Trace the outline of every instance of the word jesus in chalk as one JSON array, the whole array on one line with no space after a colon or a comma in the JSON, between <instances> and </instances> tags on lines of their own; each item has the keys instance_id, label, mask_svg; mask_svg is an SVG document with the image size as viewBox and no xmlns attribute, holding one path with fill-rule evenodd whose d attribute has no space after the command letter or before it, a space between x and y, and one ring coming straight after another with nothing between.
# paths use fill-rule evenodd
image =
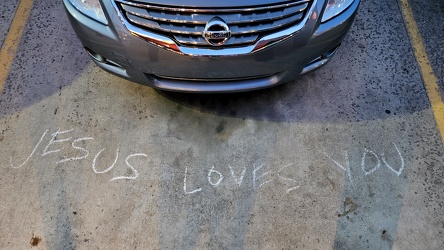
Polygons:
<instances>
[{"instance_id":1,"label":"word jesus in chalk","mask_svg":"<svg viewBox=\"0 0 444 250\"><path fill-rule=\"evenodd\" d=\"M87 148L79 146L80 142L91 140L95 139L91 137L85 137L74 139L74 141L72 137L57 139L58 136L62 136L71 133L73 129L62 131L59 129L51 135L51 138L46 145L41 154L40 157L44 157L51 154L61 153L63 149L63 144L70 142L71 147L76 150L80 155L73 157L64 158L56 162L57 164L61 164L66 162L83 160L88 157L90 152ZM99 157L103 154L106 148L104 148L97 152L93 160L92 164L92 168L95 173L99 174L106 173L112 170L115 166L119 158L119 148L115 151L114 162L103 170L98 170L97 162ZM111 181L122 179L136 179L138 176L138 172L129 162L131 158L136 157L147 157L147 154L137 153L128 155L125 159L125 163L131 171L129 175L113 177ZM39 147L42 143L47 135L49 130L46 130L41 137L31 152L25 160L20 165L14 166L12 155L10 158L10 164L12 168L20 168L24 166L36 153Z\"/></svg>"},{"instance_id":2,"label":"word jesus in chalk","mask_svg":"<svg viewBox=\"0 0 444 250\"><path fill-rule=\"evenodd\" d=\"M252 180L252 186L254 189L258 189L269 183L273 181L280 181L287 185L286 192L288 193L295 189L299 188L298 181L291 178L284 173L286 169L295 164L289 164L282 167L277 170L273 171L271 170L267 171L265 164L261 164L263 165L253 167L251 172ZM222 182L226 180L225 176L213 166L212 168L207 171L206 177L208 184L214 188L219 186ZM191 187L190 183L191 175L188 170L188 167L186 167L184 176L183 185L183 189L186 194L192 194L197 193L202 191L202 187ZM242 185L244 178L246 174L247 168L244 168L236 174L232 166L229 165L228 167L230 171L232 180L231 183L240 186ZM196 178L195 174L191 177Z\"/></svg>"}]
</instances>

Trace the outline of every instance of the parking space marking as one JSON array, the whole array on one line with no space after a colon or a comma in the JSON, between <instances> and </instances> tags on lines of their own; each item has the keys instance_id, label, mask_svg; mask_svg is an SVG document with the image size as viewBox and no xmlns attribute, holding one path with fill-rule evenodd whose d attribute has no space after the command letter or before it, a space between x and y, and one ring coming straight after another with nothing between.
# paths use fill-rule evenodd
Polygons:
<instances>
[{"instance_id":1,"label":"parking space marking","mask_svg":"<svg viewBox=\"0 0 444 250\"><path fill-rule=\"evenodd\" d=\"M0 50L0 95L2 94L10 69L15 57L18 47L21 38L33 4L33 0L21 0L17 8L16 12L12 21L10 27L9 31Z\"/></svg>"},{"instance_id":2,"label":"parking space marking","mask_svg":"<svg viewBox=\"0 0 444 250\"><path fill-rule=\"evenodd\" d=\"M444 104L440 94L440 91L436 76L430 64L425 48L422 38L419 32L418 27L414 18L413 13L408 0L400 0L400 4L406 25L412 44L414 51L415 56L418 63L425 86L426 90L438 128L440 132L442 141L444 142Z\"/></svg>"}]
</instances>

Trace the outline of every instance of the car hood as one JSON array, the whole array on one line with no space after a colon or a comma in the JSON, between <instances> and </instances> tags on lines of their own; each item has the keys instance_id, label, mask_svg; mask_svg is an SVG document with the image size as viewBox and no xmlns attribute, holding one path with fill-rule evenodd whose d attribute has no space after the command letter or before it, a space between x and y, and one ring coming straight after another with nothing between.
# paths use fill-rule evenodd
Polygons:
<instances>
[{"instance_id":1,"label":"car hood","mask_svg":"<svg viewBox=\"0 0 444 250\"><path fill-rule=\"evenodd\" d=\"M149 4L164 5L182 7L195 7L206 8L206 7L210 8L223 7L221 8L234 7L236 8L241 7L247 7L272 4L294 2L290 0L286 1L280 0L222 0L218 1L206 0L137 0L137 2L141 2Z\"/></svg>"}]
</instances>

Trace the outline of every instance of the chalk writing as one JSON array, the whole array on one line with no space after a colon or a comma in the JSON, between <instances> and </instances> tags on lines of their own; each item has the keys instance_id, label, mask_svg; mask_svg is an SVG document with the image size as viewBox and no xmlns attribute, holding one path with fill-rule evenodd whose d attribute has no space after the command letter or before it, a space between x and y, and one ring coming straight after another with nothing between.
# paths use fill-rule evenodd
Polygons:
<instances>
[{"instance_id":1,"label":"chalk writing","mask_svg":"<svg viewBox=\"0 0 444 250\"><path fill-rule=\"evenodd\" d=\"M389 164L385 156L385 151L379 157L374 151L364 148L361 159L360 165L363 172L365 176L373 174L376 171L382 166L382 163L391 171L395 173L398 176L400 176L405 167L405 161L399 149L395 143L393 143L394 148L395 148L399 158L400 164L399 168L397 169L393 166ZM339 163L330 156L325 152L321 152L329 159L339 168L347 173L347 176L350 182L353 182L351 174L351 167L350 162L347 151L345 151L345 166ZM371 161L376 165L369 165Z\"/></svg>"},{"instance_id":2,"label":"chalk writing","mask_svg":"<svg viewBox=\"0 0 444 250\"><path fill-rule=\"evenodd\" d=\"M279 169L278 173L278 177L282 180L291 182L292 183L298 183L297 181L291 178L283 176L281 172L285 169L295 164L293 162L292 164L288 164ZM286 193L288 193L300 187L301 186L297 185L286 190Z\"/></svg>"},{"instance_id":3,"label":"chalk writing","mask_svg":"<svg viewBox=\"0 0 444 250\"><path fill-rule=\"evenodd\" d=\"M239 178L235 176L233 169L234 168L230 165L229 164L229 168L232 176L235 182L240 186L242 183L244 176L245 176L246 168L244 168Z\"/></svg>"},{"instance_id":4,"label":"chalk writing","mask_svg":"<svg viewBox=\"0 0 444 250\"><path fill-rule=\"evenodd\" d=\"M350 170L350 162L348 157L348 153L349 152L345 151L345 156L346 162L345 167L336 161L326 153L325 152L321 152L324 154L337 166L341 169L347 172L347 174L349 181L352 181Z\"/></svg>"},{"instance_id":5,"label":"chalk writing","mask_svg":"<svg viewBox=\"0 0 444 250\"><path fill-rule=\"evenodd\" d=\"M45 157L51 154L63 153L63 143L72 141L70 144L72 148L81 153L77 156L62 159L55 162L57 164L61 164L73 161L79 161L87 158L90 153L88 149L79 145L81 142L95 139L92 137L82 137L73 140L73 137L68 135L75 129L71 129L62 131L59 127L54 133L52 133L50 139L44 148L40 157ZM133 165L129 162L132 157L148 157L148 155L141 153L134 153L136 154L131 154L126 157L125 162L131 173L121 176L114 177L109 181L121 180L123 179L132 180L137 178L139 174ZM34 155L44 140L50 129L47 129L42 135L39 140L35 145L33 149L22 164L14 167L12 155L10 158L10 166L15 169L25 166ZM113 163L110 166L103 170L97 170L97 160L106 148L99 151L95 156L92 162L92 169L97 174L103 174L112 170L115 166L119 158L119 147L116 151L116 156ZM63 138L59 138L57 137L67 136Z\"/></svg>"},{"instance_id":6,"label":"chalk writing","mask_svg":"<svg viewBox=\"0 0 444 250\"><path fill-rule=\"evenodd\" d=\"M294 179L287 176L282 172L291 166L296 165L292 163L280 168L277 172L272 170L268 170L266 165L262 164L257 167L253 165L251 172L252 184L252 188L256 190L260 189L267 184L277 180L279 180L287 185L286 193L288 193L299 188L298 182ZM214 188L219 187L223 182L227 185L233 184L240 187L244 178L246 174L247 168L243 168L243 170L240 177L236 176L236 175L232 166L228 164L228 169L230 170L232 181L226 180L222 172L218 170L216 170L216 166L212 166L208 171L206 175L208 184ZM189 188L193 182L190 179L190 174L187 167L185 167L184 177L183 182L183 189L186 194L192 194L197 193L203 191L203 187L197 187L194 189ZM192 176L194 180L199 176L199 173L194 173ZM276 176L277 173L277 178L272 176Z\"/></svg>"},{"instance_id":7,"label":"chalk writing","mask_svg":"<svg viewBox=\"0 0 444 250\"><path fill-rule=\"evenodd\" d=\"M257 176L257 171L258 171L264 167L264 164L263 164L258 167L254 167L253 172L253 187L255 188L259 188L268 183L272 180L271 179L267 180L266 180L258 185L255 183L262 178L263 178L269 174L269 171L265 172L258 177Z\"/></svg>"},{"instance_id":8,"label":"chalk writing","mask_svg":"<svg viewBox=\"0 0 444 250\"><path fill-rule=\"evenodd\" d=\"M398 175L396 176L400 176L402 172L403 171L405 166L405 162L403 157L400 151L394 142L393 144L396 150L401 161L401 167L397 170L395 170L395 168L388 164L384 156L384 152L382 155L382 159L385 165L396 174Z\"/></svg>"},{"instance_id":9,"label":"chalk writing","mask_svg":"<svg viewBox=\"0 0 444 250\"><path fill-rule=\"evenodd\" d=\"M35 146L30 154L27 158L23 163L16 167L13 166L12 159L12 155L10 158L10 163L12 168L20 168L24 166L34 154L39 145L41 144L48 131L48 128L43 134L38 142Z\"/></svg>"},{"instance_id":10,"label":"chalk writing","mask_svg":"<svg viewBox=\"0 0 444 250\"><path fill-rule=\"evenodd\" d=\"M58 164L71 161L75 161L84 159L88 157L89 155L89 151L86 149L82 147L78 146L76 146L76 144L82 141L91 140L95 140L91 137L84 137L86 138L81 138L74 140L71 144L72 147L81 151L85 153L83 156L67 158L61 160L56 162Z\"/></svg>"},{"instance_id":11,"label":"chalk writing","mask_svg":"<svg viewBox=\"0 0 444 250\"><path fill-rule=\"evenodd\" d=\"M73 131L73 129L68 130L64 131L60 131L60 128L58 128L57 132L53 133L52 136L51 140L49 142L46 146L41 156L45 156L52 153L56 153L61 151L61 149L51 150L53 151L48 151L49 148L52 144L59 143L71 140L72 138L72 137L56 140L57 136L60 135Z\"/></svg>"},{"instance_id":12,"label":"chalk writing","mask_svg":"<svg viewBox=\"0 0 444 250\"><path fill-rule=\"evenodd\" d=\"M224 178L224 176L218 171L214 169L215 167L213 166L208 173L208 182L212 185L214 186L218 186ZM216 173L218 176L219 177L217 181L215 182L213 182L211 177L213 173Z\"/></svg>"},{"instance_id":13,"label":"chalk writing","mask_svg":"<svg viewBox=\"0 0 444 250\"><path fill-rule=\"evenodd\" d=\"M199 192L203 189L202 188L198 188L191 191L188 191L187 186L187 181L188 171L188 167L186 167L185 170L184 184L183 188L185 193L187 194L191 194Z\"/></svg>"},{"instance_id":14,"label":"chalk writing","mask_svg":"<svg viewBox=\"0 0 444 250\"><path fill-rule=\"evenodd\" d=\"M233 185L241 187L247 176L252 184L249 187L255 190L270 186L276 187L277 181L284 185L287 194L300 188L302 182L292 177L292 169L297 167L297 163L292 163L281 166L271 166L264 164L253 165L251 168L243 167L235 167L231 165L224 167L214 165L209 168L204 168L203 173L199 172L189 172L189 166L185 167L183 183L183 190L185 194L189 195L201 192L206 188L221 188L222 186ZM59 128L51 134L48 128L43 133L31 151L21 164L13 165L14 160L12 156L10 158L10 166L15 169L21 168L28 164L33 157L46 157L49 155L57 155L62 156L54 164L64 164L69 162L85 160L90 156L90 149L87 142L95 139L88 136L75 138L72 134L75 129L62 130ZM384 166L397 176L400 176L405 168L405 161L403 156L397 145L393 143L394 150L397 150L395 155L393 150L389 160L385 151L379 154L368 148L362 148L362 155L360 155L360 162L356 162L356 171L352 172L356 177L357 171L362 171L363 176L370 176L378 171ZM115 149L102 148L95 153L91 163L92 171L97 174L105 174L115 170L122 155L120 146ZM124 163L127 170L124 175L112 177L109 181L124 180L133 180L138 178L139 174L135 164L141 162L132 159L139 158L149 158L148 154L140 153L133 153L127 155L124 159ZM340 170L345 172L349 181L353 182L349 153L346 149L343 160L339 161L335 159L325 152L321 151L327 158L333 162L334 166ZM67 142L71 147L71 151L74 150L76 156L63 157L63 153L66 149ZM207 187L202 183L202 179L209 183ZM41 149L41 154L37 153ZM225 177L231 174L231 177Z\"/></svg>"},{"instance_id":15,"label":"chalk writing","mask_svg":"<svg viewBox=\"0 0 444 250\"><path fill-rule=\"evenodd\" d=\"M116 156L113 163L109 167L102 171L98 171L96 168L96 162L101 153L105 150L107 149L105 148L101 150L95 155L95 156L92 163L92 168L95 173L100 174L109 172L112 168L113 169L118 160L119 156L119 148L117 148L116 152Z\"/></svg>"},{"instance_id":16,"label":"chalk writing","mask_svg":"<svg viewBox=\"0 0 444 250\"><path fill-rule=\"evenodd\" d=\"M132 179L136 179L138 176L139 175L137 170L129 163L129 159L133 157L139 156L148 157L148 155L140 153L136 153L138 154L132 154L127 156L125 160L125 162L129 168L130 168L133 173L133 175L123 176L114 177L110 180L112 181L122 179L126 179L130 180Z\"/></svg>"},{"instance_id":17,"label":"chalk writing","mask_svg":"<svg viewBox=\"0 0 444 250\"><path fill-rule=\"evenodd\" d=\"M365 148L364 151L361 161L361 166L362 170L366 176L372 173L378 169L380 168L381 164L379 157L372 151ZM372 168L367 171L366 169L366 165L367 153L369 153L373 155L377 160L377 164Z\"/></svg>"}]
</instances>

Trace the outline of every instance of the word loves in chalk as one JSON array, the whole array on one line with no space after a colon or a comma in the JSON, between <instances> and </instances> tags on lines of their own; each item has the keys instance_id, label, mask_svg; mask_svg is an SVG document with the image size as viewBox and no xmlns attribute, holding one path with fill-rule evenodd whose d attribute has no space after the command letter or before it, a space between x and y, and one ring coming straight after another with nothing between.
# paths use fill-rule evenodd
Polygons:
<instances>
[{"instance_id":1,"label":"word loves in chalk","mask_svg":"<svg viewBox=\"0 0 444 250\"><path fill-rule=\"evenodd\" d=\"M258 166L254 166L251 172L252 178L252 186L254 189L258 189L271 182L277 180L287 185L286 193L288 193L295 189L299 188L298 181L290 177L284 173L286 169L295 164L289 164L282 167L275 171L269 170L269 172L263 163L262 165ZM225 178L225 176L213 166L212 168L207 171L206 177L208 184L213 187L218 187L222 183ZM204 188L197 186L192 187L190 179L191 177L196 178L196 174L191 175L188 170L188 166L185 169L185 174L183 182L183 189L186 194L192 194L201 192ZM243 182L244 178L246 174L247 168L244 168L240 171L236 172L231 165L228 165L231 175L232 179L236 185L241 186Z\"/></svg>"},{"instance_id":2,"label":"word loves in chalk","mask_svg":"<svg viewBox=\"0 0 444 250\"><path fill-rule=\"evenodd\" d=\"M290 174L291 166L298 166L295 162L280 167L270 168L264 164L254 166L250 169L244 168L233 168L230 164L224 169L225 176L221 171L222 169L214 166L207 168L201 172L191 172L189 167L185 167L183 174L183 189L184 193L189 195L199 193L209 187L216 188L220 188L222 183L229 183L240 186L244 184L246 175L251 180L253 189L258 189L270 183L278 181L285 186L286 194L298 189L301 182L293 178ZM86 147L84 147L82 142L94 140L94 137L86 137L74 138L70 135L73 131L73 129L61 131L59 128L53 133L48 136L49 130L46 130L27 157L21 164L17 164L17 160L10 156L10 166L15 169L22 168L34 157L43 157L53 154L62 154L65 145L69 143L76 156L62 158L55 163L60 164L75 161L85 160L90 154L90 150ZM389 158L384 152L378 154L364 147L358 167L353 167L353 172L347 150L345 153L345 157L343 161L336 160L341 157L332 157L325 152L319 151L333 163L332 165L345 172L349 182L353 183L353 179L357 173L361 172L366 176L371 175L383 167L394 173L394 176L400 176L405 168L405 160L396 144L393 143L393 147ZM109 172L115 168L121 155L119 148L113 150L107 150L105 147L95 151L95 155L90 166L96 174L103 174ZM121 180L133 180L137 178L139 174L135 167L133 158L146 158L149 156L141 152L133 154L125 155L126 175L118 176L111 178L110 181ZM112 164L105 167L99 166L101 157L105 152L114 156ZM205 178L206 186L201 182L196 182L196 178ZM229 170L229 174L225 173ZM226 181L230 178L230 182Z\"/></svg>"},{"instance_id":3,"label":"word loves in chalk","mask_svg":"<svg viewBox=\"0 0 444 250\"><path fill-rule=\"evenodd\" d=\"M60 164L72 161L77 161L82 160L88 157L90 153L88 149L79 145L82 141L95 140L91 137L85 137L74 139L71 137L61 139L57 139L58 137L65 136L72 132L73 129L62 131L59 129L51 135L51 139L47 143L40 156L43 157L52 154L56 154L61 152L63 147L63 143L71 142L72 148L78 151L79 155L74 157L64 158L55 163ZM138 172L130 162L131 159L135 157L148 157L146 154L140 153L126 155L125 163L130 170L127 175L114 177L109 181L113 181L123 179L136 179L139 174ZM102 153L107 149L105 147L97 152L93 160L92 164L92 168L95 173L100 174L106 173L112 170L115 166L119 158L119 148L116 149L115 156L113 163L109 166L102 170L98 170L97 163L98 159ZM37 152L37 150L47 136L49 130L46 130L42 135L40 139L35 146L24 162L19 165L14 165L12 156L11 155L10 162L11 167L16 169L25 166L28 162Z\"/></svg>"}]
</instances>

